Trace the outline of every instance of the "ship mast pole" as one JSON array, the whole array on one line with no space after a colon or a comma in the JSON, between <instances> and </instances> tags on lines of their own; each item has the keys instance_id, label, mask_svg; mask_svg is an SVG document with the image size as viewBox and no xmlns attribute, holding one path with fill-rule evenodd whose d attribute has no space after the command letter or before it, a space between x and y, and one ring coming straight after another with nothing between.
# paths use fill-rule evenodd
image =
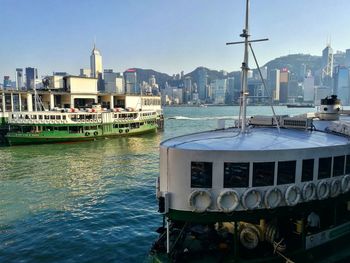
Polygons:
<instances>
[{"instance_id":1,"label":"ship mast pole","mask_svg":"<svg viewBox=\"0 0 350 263\"><path fill-rule=\"evenodd\" d=\"M247 81L249 68L248 64L248 60L249 38L249 0L246 0L246 12L245 25L245 29L243 29L243 33L240 36L244 38L244 61L242 64L242 96L241 94L242 100L242 118L241 129L242 133L245 133L246 129L246 123L247 99L248 91L247 93L248 79Z\"/></svg>"}]
</instances>

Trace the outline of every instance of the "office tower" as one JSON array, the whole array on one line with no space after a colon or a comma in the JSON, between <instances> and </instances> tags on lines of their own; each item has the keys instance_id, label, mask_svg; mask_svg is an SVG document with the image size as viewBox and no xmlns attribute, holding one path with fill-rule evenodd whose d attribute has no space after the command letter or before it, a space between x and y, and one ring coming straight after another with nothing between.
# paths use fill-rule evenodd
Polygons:
<instances>
[{"instance_id":1,"label":"office tower","mask_svg":"<svg viewBox=\"0 0 350 263\"><path fill-rule=\"evenodd\" d=\"M328 44L324 50L322 52L322 79L332 78L333 70L333 51L330 45Z\"/></svg>"},{"instance_id":2,"label":"office tower","mask_svg":"<svg viewBox=\"0 0 350 263\"><path fill-rule=\"evenodd\" d=\"M288 96L287 100L293 102L295 102L297 100L299 93L299 86L298 84L297 75L293 73L291 73L289 74L288 89Z\"/></svg>"},{"instance_id":3,"label":"office tower","mask_svg":"<svg viewBox=\"0 0 350 263\"><path fill-rule=\"evenodd\" d=\"M126 95L127 94L133 94L137 93L137 74L135 69L129 69L124 72L125 88Z\"/></svg>"},{"instance_id":4,"label":"office tower","mask_svg":"<svg viewBox=\"0 0 350 263\"><path fill-rule=\"evenodd\" d=\"M18 89L22 89L24 87L23 80L23 69L21 68L16 68L16 88Z\"/></svg>"},{"instance_id":5,"label":"office tower","mask_svg":"<svg viewBox=\"0 0 350 263\"><path fill-rule=\"evenodd\" d=\"M234 100L235 92L235 78L233 77L229 77L227 80L227 89L225 103L232 104Z\"/></svg>"},{"instance_id":6,"label":"office tower","mask_svg":"<svg viewBox=\"0 0 350 263\"><path fill-rule=\"evenodd\" d=\"M90 57L90 61L91 77L95 78L99 78L99 75L102 75L103 70L102 69L102 57L99 50L96 49L95 44L94 47L92 51L92 53Z\"/></svg>"},{"instance_id":7,"label":"office tower","mask_svg":"<svg viewBox=\"0 0 350 263\"><path fill-rule=\"evenodd\" d=\"M334 79L334 88L333 92L337 95L340 100L342 105L350 105L350 97L349 76L349 68L348 68L344 66L338 66L335 68Z\"/></svg>"},{"instance_id":8,"label":"office tower","mask_svg":"<svg viewBox=\"0 0 350 263\"><path fill-rule=\"evenodd\" d=\"M206 95L207 81L207 70L204 68L202 67L198 69L198 88L199 98L200 100L204 100L206 99Z\"/></svg>"},{"instance_id":9,"label":"office tower","mask_svg":"<svg viewBox=\"0 0 350 263\"><path fill-rule=\"evenodd\" d=\"M4 76L3 83L3 87L4 89L11 88L11 81L9 76Z\"/></svg>"},{"instance_id":10,"label":"office tower","mask_svg":"<svg viewBox=\"0 0 350 263\"><path fill-rule=\"evenodd\" d=\"M305 102L310 102L314 103L315 93L315 86L314 81L315 83L314 77L310 74L304 78L303 83L304 95L303 97Z\"/></svg>"},{"instance_id":11,"label":"office tower","mask_svg":"<svg viewBox=\"0 0 350 263\"><path fill-rule=\"evenodd\" d=\"M278 101L279 101L280 97L279 98L280 92L280 70L278 69L274 69L270 71L269 70L268 81L268 86L269 96L273 98L273 100Z\"/></svg>"},{"instance_id":12,"label":"office tower","mask_svg":"<svg viewBox=\"0 0 350 263\"><path fill-rule=\"evenodd\" d=\"M152 86L156 85L156 79L154 75L150 75L152 76L149 78L149 85Z\"/></svg>"},{"instance_id":13,"label":"office tower","mask_svg":"<svg viewBox=\"0 0 350 263\"><path fill-rule=\"evenodd\" d=\"M289 76L289 72L287 68L283 68L280 72L280 84L279 101L281 103L287 103L288 99L288 88Z\"/></svg>"},{"instance_id":14,"label":"office tower","mask_svg":"<svg viewBox=\"0 0 350 263\"><path fill-rule=\"evenodd\" d=\"M319 86L315 87L315 106L319 106L321 101L321 99L323 99L328 96L332 95L332 89L330 87L324 86Z\"/></svg>"},{"instance_id":15,"label":"office tower","mask_svg":"<svg viewBox=\"0 0 350 263\"><path fill-rule=\"evenodd\" d=\"M214 100L214 104L223 104L225 103L225 99L227 87L227 79L217 79L213 82L212 89L212 95Z\"/></svg>"},{"instance_id":16,"label":"office tower","mask_svg":"<svg viewBox=\"0 0 350 263\"><path fill-rule=\"evenodd\" d=\"M81 70L80 68L80 75L78 76L85 77L91 77L91 69L82 68Z\"/></svg>"},{"instance_id":17,"label":"office tower","mask_svg":"<svg viewBox=\"0 0 350 263\"><path fill-rule=\"evenodd\" d=\"M27 67L25 70L26 76L26 88L29 89L34 89L36 82L36 81L38 78L38 72L36 68Z\"/></svg>"},{"instance_id":18,"label":"office tower","mask_svg":"<svg viewBox=\"0 0 350 263\"><path fill-rule=\"evenodd\" d=\"M191 101L192 99L192 92L193 94L192 87L192 78L190 76L186 76L184 80L184 101L187 102Z\"/></svg>"},{"instance_id":19,"label":"office tower","mask_svg":"<svg viewBox=\"0 0 350 263\"><path fill-rule=\"evenodd\" d=\"M123 79L119 73L113 72L113 70L111 69L105 69L104 72L104 87L105 85L104 91L106 92L122 94L124 93L123 84Z\"/></svg>"},{"instance_id":20,"label":"office tower","mask_svg":"<svg viewBox=\"0 0 350 263\"><path fill-rule=\"evenodd\" d=\"M350 67L350 49L346 49L345 60L345 65L346 67Z\"/></svg>"}]
</instances>

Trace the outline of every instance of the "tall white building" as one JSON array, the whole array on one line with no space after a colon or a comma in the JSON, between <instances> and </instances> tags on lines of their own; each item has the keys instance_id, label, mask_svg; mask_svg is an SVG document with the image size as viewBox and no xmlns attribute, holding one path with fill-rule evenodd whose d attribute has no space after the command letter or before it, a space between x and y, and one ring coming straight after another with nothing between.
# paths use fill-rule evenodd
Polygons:
<instances>
[{"instance_id":1,"label":"tall white building","mask_svg":"<svg viewBox=\"0 0 350 263\"><path fill-rule=\"evenodd\" d=\"M108 69L104 70L104 84L105 86L104 91L106 92L122 94L124 93L124 88L123 90L124 84L123 77L118 73L112 71L114 70L111 69Z\"/></svg>"},{"instance_id":2,"label":"tall white building","mask_svg":"<svg viewBox=\"0 0 350 263\"><path fill-rule=\"evenodd\" d=\"M95 44L94 47L92 51L92 53L90 57L90 63L91 73L91 77L95 78L99 78L99 75L103 73L102 66L102 57L99 50L96 49Z\"/></svg>"},{"instance_id":3,"label":"tall white building","mask_svg":"<svg viewBox=\"0 0 350 263\"><path fill-rule=\"evenodd\" d=\"M85 77L90 77L91 75L91 69L83 68L81 69L80 70L80 75L78 76Z\"/></svg>"}]
</instances>

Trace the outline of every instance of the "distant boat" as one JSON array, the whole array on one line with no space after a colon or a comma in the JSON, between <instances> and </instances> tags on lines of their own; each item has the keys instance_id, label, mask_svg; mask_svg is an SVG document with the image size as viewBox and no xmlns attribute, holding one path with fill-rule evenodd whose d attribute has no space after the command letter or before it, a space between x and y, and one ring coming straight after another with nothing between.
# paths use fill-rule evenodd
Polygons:
<instances>
[{"instance_id":1,"label":"distant boat","mask_svg":"<svg viewBox=\"0 0 350 263\"><path fill-rule=\"evenodd\" d=\"M314 104L308 103L297 103L293 104L287 104L286 106L289 108L313 108L315 107Z\"/></svg>"}]
</instances>

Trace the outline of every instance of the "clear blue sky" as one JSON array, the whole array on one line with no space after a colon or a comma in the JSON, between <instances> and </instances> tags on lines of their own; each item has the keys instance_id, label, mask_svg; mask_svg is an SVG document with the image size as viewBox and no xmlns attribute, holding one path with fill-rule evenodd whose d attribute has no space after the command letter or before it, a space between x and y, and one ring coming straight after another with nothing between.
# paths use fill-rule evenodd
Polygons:
<instances>
[{"instance_id":1,"label":"clear blue sky","mask_svg":"<svg viewBox=\"0 0 350 263\"><path fill-rule=\"evenodd\" d=\"M199 65L214 69L231 71L239 69L242 59L242 47L234 46L226 47L225 42L238 40L243 27L244 15L244 0L121 0L0 0L0 30L1 34L0 63L0 79L4 74L14 77L15 67L38 67L40 75L50 74L54 71L66 71L72 74L78 74L80 68L89 67L89 58L95 36L98 49L102 52L104 68L112 68L119 72L131 67L150 68L170 74L177 73L183 70L187 73ZM251 33L254 38L269 37L269 42L255 44L255 50L261 65L273 58L294 53L301 53L319 55L330 37L333 49L343 51L350 47L350 0L251 0Z\"/></svg>"}]
</instances>

